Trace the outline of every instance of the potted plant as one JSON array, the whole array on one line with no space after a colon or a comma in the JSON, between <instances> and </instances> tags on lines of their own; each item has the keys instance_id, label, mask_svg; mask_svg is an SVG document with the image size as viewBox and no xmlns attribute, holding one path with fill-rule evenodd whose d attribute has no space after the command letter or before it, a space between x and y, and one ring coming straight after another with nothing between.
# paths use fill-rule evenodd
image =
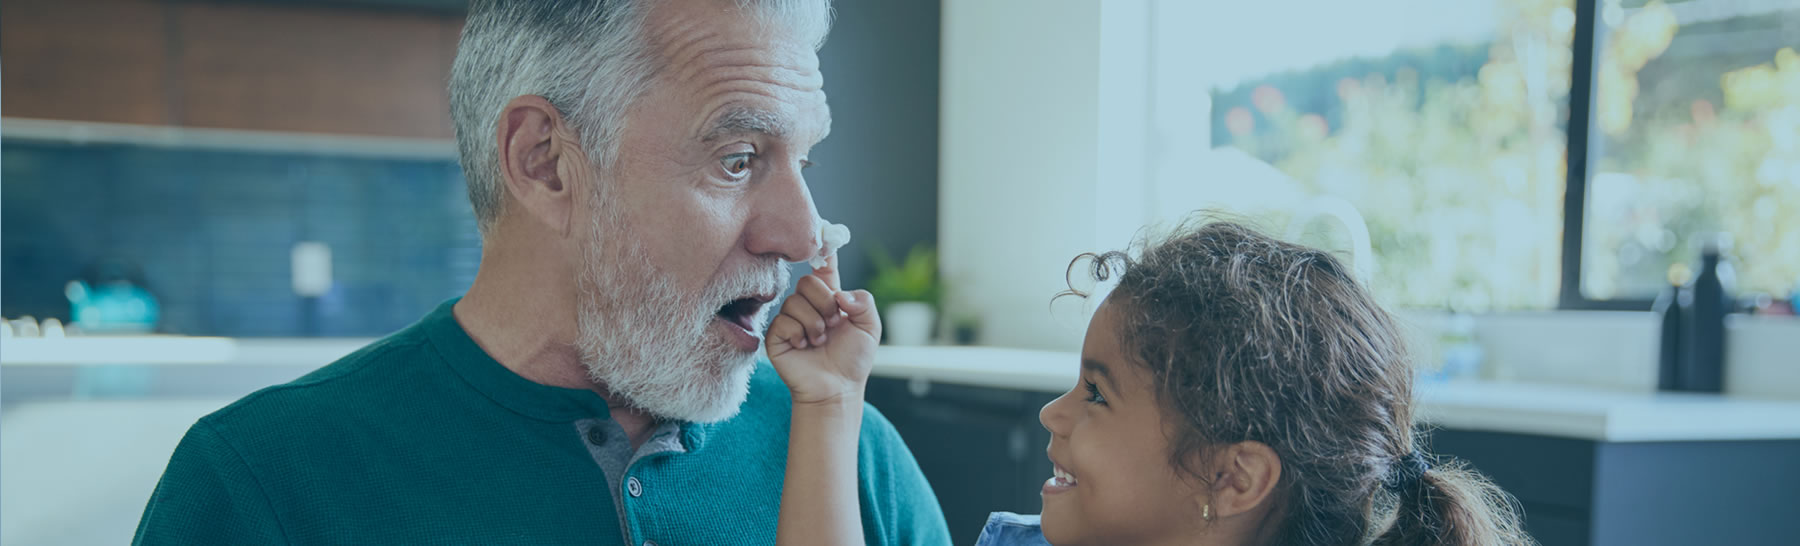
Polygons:
<instances>
[{"instance_id":1,"label":"potted plant","mask_svg":"<svg viewBox=\"0 0 1800 546\"><path fill-rule=\"evenodd\" d=\"M896 263L882 245L874 244L871 255L876 271L869 284L869 289L881 310L886 341L893 345L925 345L931 337L939 294L937 256L934 248L928 244L923 243L913 246L902 262Z\"/></svg>"}]
</instances>

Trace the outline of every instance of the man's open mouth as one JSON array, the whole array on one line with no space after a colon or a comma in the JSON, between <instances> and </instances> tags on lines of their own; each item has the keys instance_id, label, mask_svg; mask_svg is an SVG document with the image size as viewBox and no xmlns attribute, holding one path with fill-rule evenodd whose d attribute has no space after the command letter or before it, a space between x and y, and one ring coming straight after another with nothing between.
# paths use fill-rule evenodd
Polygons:
<instances>
[{"instance_id":1,"label":"man's open mouth","mask_svg":"<svg viewBox=\"0 0 1800 546\"><path fill-rule=\"evenodd\" d=\"M726 304L716 313L719 318L727 322L738 326L747 332L756 333L757 325L755 324L757 316L764 306L774 299L773 295L757 295L736 299Z\"/></svg>"}]
</instances>

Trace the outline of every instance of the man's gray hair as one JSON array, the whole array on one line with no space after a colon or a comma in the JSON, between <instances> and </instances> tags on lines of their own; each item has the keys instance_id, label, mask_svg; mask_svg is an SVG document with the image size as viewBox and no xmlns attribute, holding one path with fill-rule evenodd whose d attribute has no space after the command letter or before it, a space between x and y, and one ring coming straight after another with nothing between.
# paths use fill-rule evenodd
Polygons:
<instances>
[{"instance_id":1,"label":"man's gray hair","mask_svg":"<svg viewBox=\"0 0 1800 546\"><path fill-rule=\"evenodd\" d=\"M616 162L625 111L648 88L659 67L646 28L649 13L658 0L472 0L449 79L451 114L471 203L482 233L488 233L499 217L506 195L501 179L495 129L506 103L521 95L539 95L556 107L579 135L592 163L606 170ZM822 45L831 20L830 0L734 0L740 10L771 31L797 33L816 49Z\"/></svg>"}]
</instances>

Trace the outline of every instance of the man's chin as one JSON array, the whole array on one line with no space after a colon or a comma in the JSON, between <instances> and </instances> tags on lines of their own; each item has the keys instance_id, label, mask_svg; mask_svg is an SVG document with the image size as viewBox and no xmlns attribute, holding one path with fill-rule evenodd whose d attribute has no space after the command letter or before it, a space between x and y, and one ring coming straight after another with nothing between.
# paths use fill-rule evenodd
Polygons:
<instances>
[{"instance_id":1,"label":"man's chin","mask_svg":"<svg viewBox=\"0 0 1800 546\"><path fill-rule=\"evenodd\" d=\"M688 415L671 415L666 417L697 423L713 423L728 420L736 415L747 398L749 387L749 377L754 371L755 351L741 355L735 355L722 364L721 369L723 376L712 380L718 382L710 389L712 393L705 402L692 404L687 410L680 412Z\"/></svg>"},{"instance_id":2,"label":"man's chin","mask_svg":"<svg viewBox=\"0 0 1800 546\"><path fill-rule=\"evenodd\" d=\"M694 344L661 343L662 352L592 357L587 364L594 380L608 389L623 402L660 419L704 423L723 421L736 415L747 396L749 379L754 370L761 349L742 350L718 336L716 329L709 329L707 334ZM627 363L629 367L618 366Z\"/></svg>"},{"instance_id":3,"label":"man's chin","mask_svg":"<svg viewBox=\"0 0 1800 546\"><path fill-rule=\"evenodd\" d=\"M706 342L695 353L712 355L689 365L694 366L687 375L671 384L660 385L632 402L642 410L663 419L701 423L720 422L734 417L747 399L750 377L754 371L759 351L740 351L721 343L708 347Z\"/></svg>"}]
</instances>

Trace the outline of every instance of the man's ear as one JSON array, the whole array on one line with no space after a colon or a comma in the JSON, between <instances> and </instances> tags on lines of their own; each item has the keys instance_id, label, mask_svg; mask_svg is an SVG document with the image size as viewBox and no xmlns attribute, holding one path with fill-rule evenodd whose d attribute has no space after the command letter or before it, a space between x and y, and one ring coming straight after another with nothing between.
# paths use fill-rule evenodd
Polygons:
<instances>
[{"instance_id":1,"label":"man's ear","mask_svg":"<svg viewBox=\"0 0 1800 546\"><path fill-rule=\"evenodd\" d=\"M500 173L507 196L505 203L509 211L556 233L569 234L576 197L571 182L566 180L562 162L582 160L570 153L574 133L566 125L561 113L547 100L540 96L524 95L510 100L499 117L496 128Z\"/></svg>"},{"instance_id":2,"label":"man's ear","mask_svg":"<svg viewBox=\"0 0 1800 546\"><path fill-rule=\"evenodd\" d=\"M1282 473L1282 463L1277 453L1267 445L1257 441L1245 441L1226 447L1215 455L1212 461L1211 474L1210 509L1215 518L1229 517L1248 512L1273 501L1273 493Z\"/></svg>"}]
</instances>

